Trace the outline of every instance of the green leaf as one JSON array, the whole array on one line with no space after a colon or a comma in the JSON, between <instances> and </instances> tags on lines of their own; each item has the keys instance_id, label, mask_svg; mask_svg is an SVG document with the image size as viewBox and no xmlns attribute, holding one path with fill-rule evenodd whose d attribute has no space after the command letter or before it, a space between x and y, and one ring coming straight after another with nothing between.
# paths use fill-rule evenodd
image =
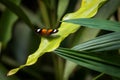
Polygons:
<instances>
[{"instance_id":1,"label":"green leaf","mask_svg":"<svg viewBox=\"0 0 120 80\"><path fill-rule=\"evenodd\" d=\"M12 29L13 25L18 18L15 14L10 11L11 10L6 9L3 13L0 19L0 41L2 42L2 46L5 47L6 47L7 44L11 37ZM20 0L11 0L12 2L13 3L17 5L21 4L20 3ZM0 1L1 2L3 1L0 0ZM3 0L5 1L7 0Z\"/></svg>"},{"instance_id":2,"label":"green leaf","mask_svg":"<svg viewBox=\"0 0 120 80\"><path fill-rule=\"evenodd\" d=\"M68 44L71 43L70 46L73 45L71 46L75 46L76 45L92 39L96 37L100 31L100 29L91 28L85 27L82 28L74 34L75 35L71 37L73 38L70 37ZM94 17L94 18L107 19L111 16L109 15L112 15L118 8L120 4L120 0L115 0L117 1L112 0L108 0L105 4L101 6L97 13ZM70 61L67 61L65 67L64 71L66 72L63 72L67 74L64 74L64 78L66 78L66 80L68 80L68 78L74 70L76 68L77 64Z\"/></svg>"},{"instance_id":3,"label":"green leaf","mask_svg":"<svg viewBox=\"0 0 120 80\"><path fill-rule=\"evenodd\" d=\"M49 52L53 51L57 48L58 48L63 39L65 39L69 34L73 33L79 29L80 28L79 25L72 24L68 23L63 23L65 22L61 23L58 33L55 34L48 37L41 37L41 42L39 47L37 51L34 53L30 55L29 56L26 63L23 65L22 65L18 68L13 69L7 74L10 75L15 74L18 70L26 66L29 66L34 64L38 59L38 58L47 52ZM85 1L83 0L82 3L82 5L80 9L78 9L78 11L68 14L62 19L65 20L69 19L82 18L89 18L95 15L96 14L99 7L99 4L105 1L106 0L96 0L92 1L86 0Z\"/></svg>"},{"instance_id":4,"label":"green leaf","mask_svg":"<svg viewBox=\"0 0 120 80\"><path fill-rule=\"evenodd\" d=\"M7 70L3 64L0 64L0 71L1 69L0 74L0 80L19 80L15 75L10 77L7 77L6 75L8 70Z\"/></svg>"},{"instance_id":5,"label":"green leaf","mask_svg":"<svg viewBox=\"0 0 120 80\"><path fill-rule=\"evenodd\" d=\"M112 33L100 36L96 38L83 43L78 44L72 48L73 50L84 51L88 51L92 52L103 51L112 50L119 49L120 47L120 33L118 32L114 32L116 33ZM75 67L77 64L73 63L74 62L67 61L66 70L65 68L65 72L68 78L69 75L67 74L68 70L70 72L72 72L72 71ZM109 56L109 62L113 62L111 60L114 60L114 58L112 58L112 56L115 56L113 55L112 54L110 58ZM98 57L104 57L103 54L99 54L102 55ZM108 59L107 55L105 56L106 58L104 59ZM119 64L115 62L114 62L115 64ZM89 36L84 36L87 37Z\"/></svg>"},{"instance_id":6,"label":"green leaf","mask_svg":"<svg viewBox=\"0 0 120 80\"><path fill-rule=\"evenodd\" d=\"M96 52L97 51L103 51L110 50L119 49L120 47L120 34L118 33L109 33L111 34L107 34L96 38L88 41L81 44L79 44L73 47L72 49L74 50L83 51L83 50L86 51ZM112 57L114 56L115 57L119 56L117 55L118 56L112 55L110 53L108 58L107 55L103 54L99 54L98 57L110 60L107 62L111 63L110 62L117 64L115 65L118 65L117 61L118 63L120 61L119 58L117 58L118 60L115 61L113 60L116 60ZM68 61L67 63L68 65L67 64L65 71L66 69L66 73L68 72L68 69L69 71L72 72L69 70L72 70L70 69L74 69L75 65L78 65L72 62ZM72 65L74 67L71 68L71 67ZM65 75L69 76L68 75L68 74ZM114 61L115 62L111 62L113 61ZM94 57L94 54L93 55Z\"/></svg>"},{"instance_id":7,"label":"green leaf","mask_svg":"<svg viewBox=\"0 0 120 80\"><path fill-rule=\"evenodd\" d=\"M62 17L65 12L65 11L67 8L68 4L70 0L59 0L58 5L58 11L57 12L58 20ZM62 6L62 7L61 8L61 6Z\"/></svg>"},{"instance_id":8,"label":"green leaf","mask_svg":"<svg viewBox=\"0 0 120 80\"><path fill-rule=\"evenodd\" d=\"M63 22L67 22L81 25L82 26L90 27L91 28L95 28L107 30L113 31L120 32L120 23L118 22L113 21L109 21L105 20L92 18L90 19L84 18L80 18L82 19L76 19L66 20Z\"/></svg>"},{"instance_id":9,"label":"green leaf","mask_svg":"<svg viewBox=\"0 0 120 80\"><path fill-rule=\"evenodd\" d=\"M77 30L77 34L76 32L73 37L72 36L72 40L71 37L68 42L69 45L72 46L82 42L84 42L93 38L97 35L100 30L96 29L85 28L85 29L82 28L78 30L81 30L78 32ZM68 80L69 76L73 71L76 65L75 63L68 61L67 61L65 66L64 73L64 80ZM84 16L90 13L89 12L90 11L92 11L92 7L90 10L90 5L88 6L89 5L85 6L86 10L87 8L88 10L89 11L83 14L81 14L82 12L78 15L84 15ZM94 1L91 2L90 0L91 5L93 5L92 2L94 3ZM88 4L89 2L89 0L88 0ZM84 12L84 7L83 9ZM100 4L102 4L101 2ZM99 5L98 7L100 7ZM77 14L76 16L78 16ZM83 18L82 16L81 18ZM72 44L69 44L70 43Z\"/></svg>"},{"instance_id":10,"label":"green leaf","mask_svg":"<svg viewBox=\"0 0 120 80\"><path fill-rule=\"evenodd\" d=\"M49 1L45 1L39 0L39 4L41 12L40 10L41 14L41 16L46 27L49 26L50 26L49 13L47 10L47 7L45 5L48 3L45 3Z\"/></svg>"},{"instance_id":11,"label":"green leaf","mask_svg":"<svg viewBox=\"0 0 120 80\"><path fill-rule=\"evenodd\" d=\"M17 5L12 2L13 1L7 0L0 0L1 3L3 4L14 13L18 16L20 17L18 18L21 18L29 27L33 29L33 28L32 24L30 20L21 8Z\"/></svg>"},{"instance_id":12,"label":"green leaf","mask_svg":"<svg viewBox=\"0 0 120 80\"><path fill-rule=\"evenodd\" d=\"M95 18L108 19L118 8L120 4L120 0L115 0L117 1L113 0L111 0L107 1L99 10L98 13L94 16ZM111 7L111 5L112 5L112 6ZM106 15L106 13L107 13L107 14Z\"/></svg>"},{"instance_id":13,"label":"green leaf","mask_svg":"<svg viewBox=\"0 0 120 80\"><path fill-rule=\"evenodd\" d=\"M96 38L89 41L85 42L81 44L79 44L73 47L72 49L82 51L87 51L85 50L93 52L102 51L110 50L119 49L120 47L120 33L114 32L116 33L110 33Z\"/></svg>"},{"instance_id":14,"label":"green leaf","mask_svg":"<svg viewBox=\"0 0 120 80\"><path fill-rule=\"evenodd\" d=\"M111 55L107 55L107 57L108 59L106 59L106 57L102 58L98 56L101 56L101 54L93 53L88 53L80 51L76 51L68 49L60 48L58 49L57 49L53 52L56 52L56 54L68 60L75 62L77 64L90 69L102 72L108 74L112 76L119 77L120 79L120 64L119 66L120 62L120 56L115 54L113 54L114 56ZM109 60L111 58L111 56L112 56L113 59L115 59L113 62L111 59L111 63ZM113 63L115 62L115 61L119 63L117 65ZM107 54L102 54L103 57L104 56Z\"/></svg>"},{"instance_id":15,"label":"green leaf","mask_svg":"<svg viewBox=\"0 0 120 80\"><path fill-rule=\"evenodd\" d=\"M83 27L77 31L74 35L70 43L71 43L72 47L76 45L87 41L93 39L98 35L101 30L99 29L91 28L85 27Z\"/></svg>"},{"instance_id":16,"label":"green leaf","mask_svg":"<svg viewBox=\"0 0 120 80\"><path fill-rule=\"evenodd\" d=\"M75 32L75 35L72 40L71 43L73 43L73 45L74 45L87 41L96 37L97 35L98 32L99 34L100 29L91 28L85 27L79 31L78 30L76 34ZM111 0L107 1L104 5L102 5L97 13L94 17L94 18L107 19L111 16L109 15L111 15L116 11L119 6L120 2L120 0L115 0L117 1ZM112 5L114 6L111 6Z\"/></svg>"}]
</instances>

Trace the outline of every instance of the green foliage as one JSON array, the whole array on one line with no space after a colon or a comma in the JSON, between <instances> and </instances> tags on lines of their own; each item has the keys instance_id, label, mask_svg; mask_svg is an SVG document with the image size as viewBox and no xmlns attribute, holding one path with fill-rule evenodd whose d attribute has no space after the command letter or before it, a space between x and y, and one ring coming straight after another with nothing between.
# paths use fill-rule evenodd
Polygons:
<instances>
[{"instance_id":1,"label":"green foliage","mask_svg":"<svg viewBox=\"0 0 120 80\"><path fill-rule=\"evenodd\" d=\"M118 33L112 33L98 37L94 39L81 44L79 44L73 47L72 49L78 50L81 51L87 51L85 50L94 52L103 51L112 50L116 49L116 50L120 48L120 34Z\"/></svg>"},{"instance_id":2,"label":"green foliage","mask_svg":"<svg viewBox=\"0 0 120 80\"><path fill-rule=\"evenodd\" d=\"M95 70L108 74L113 76L118 77L120 78L120 67L119 69L120 65L119 66L120 62L120 60L119 62L120 56L118 55L113 54L107 55L107 59L106 56L106 54L98 53L100 54L96 53L91 52L93 53L88 53L80 51L71 50L69 49L60 48L58 49L54 52L57 52L55 53L62 57L68 60L70 60L84 67L85 67ZM114 58L114 60L111 60L111 58ZM102 57L99 56L102 55Z\"/></svg>"},{"instance_id":3,"label":"green foliage","mask_svg":"<svg viewBox=\"0 0 120 80\"><path fill-rule=\"evenodd\" d=\"M105 74L109 75L111 79L115 77L120 78L120 57L119 53L120 45L120 23L116 21L104 20L107 18L117 9L120 1L116 0L113 5L113 0L108 1L104 0L83 0L79 1L79 0L74 1L64 0L39 0L32 3L32 8L36 6L34 13L31 9L25 8L23 3L24 1L20 4L21 0L0 0L0 2L7 8L4 8L2 14L0 18L0 52L2 53L1 60L0 69L4 71L0 73L0 79L10 80L13 79L17 80L19 76L23 80L25 79L20 75L22 74L27 75L29 79L48 80L44 74L51 75L49 80L53 80L54 76L56 80L68 80L71 74L76 74L77 71L82 71L75 66L79 65L87 71L84 75L88 79L87 74L95 80L102 77ZM35 28L32 24L37 24L41 27L48 28L52 28L59 27L57 33L47 36L43 36L34 34ZM96 77L90 73L86 70L96 71L97 73L100 72L102 73ZM7 74L5 66L10 67L18 67L11 70ZM4 76L5 73L9 76L15 74L17 71L19 74L17 74L11 78ZM75 8L79 6L81 7L73 10L69 7ZM43 56L43 54L47 55L47 58ZM81 80L83 76L79 74ZM96 17L103 18L98 20ZM24 66L29 66L32 65L32 66L27 68ZM73 12L65 14L70 11L74 11ZM108 15L106 12L109 8ZM57 22L62 19L61 23ZM75 75L73 75L73 78L76 79ZM67 48L63 47L67 44ZM44 53L53 53L51 54L46 54ZM94 16L96 18L90 18ZM119 20L119 17L115 18ZM23 69L19 72L18 71L21 69ZM33 4L35 2L38 4ZM21 61L23 61L21 66ZM76 72L74 70L76 67ZM26 23L27 25L23 24ZM41 62L44 61L46 62Z\"/></svg>"},{"instance_id":4,"label":"green foliage","mask_svg":"<svg viewBox=\"0 0 120 80\"><path fill-rule=\"evenodd\" d=\"M69 34L73 33L80 28L78 27L80 26L66 23L62 23L60 26L59 30L58 28L59 32L52 36L52 35L49 37L41 37L41 44L39 46L38 50L34 53L28 56L27 62L23 65L22 64L19 68L13 69L8 73L8 75L12 75L16 73L19 69L24 68L22 67L33 65L38 59L38 58L47 52L50 52L54 50L59 47L60 44L62 40L68 36ZM92 6L90 2L82 3L82 4L81 8L77 11L73 13L69 14L62 19L65 20L68 18L71 19L75 18L84 17L91 17L96 13L98 9L99 3L103 2L104 0L99 1L97 0L95 1L97 2L93 2L94 6L93 4ZM89 15L87 12L88 8L86 8L86 9L83 13L83 14L79 15L79 13L81 13L83 11L84 5L88 5L90 6L89 9L93 9ZM69 27L69 31L66 32L66 31ZM84 16L84 13L86 13L86 15ZM79 16L76 16L77 15Z\"/></svg>"},{"instance_id":5,"label":"green foliage","mask_svg":"<svg viewBox=\"0 0 120 80\"><path fill-rule=\"evenodd\" d=\"M59 0L58 9L57 13L58 17L58 20L60 20L60 19L63 15L65 12L70 1L68 0L64 1L66 0ZM61 6L62 6L62 7L61 8Z\"/></svg>"},{"instance_id":6,"label":"green foliage","mask_svg":"<svg viewBox=\"0 0 120 80\"><path fill-rule=\"evenodd\" d=\"M101 19L88 19L84 18L86 19L79 19L67 20L63 21L66 22L82 25L80 26L87 26L91 28L96 28L100 29L113 31L120 32L120 23L118 22L113 21L109 21Z\"/></svg>"},{"instance_id":7,"label":"green foliage","mask_svg":"<svg viewBox=\"0 0 120 80\"><path fill-rule=\"evenodd\" d=\"M3 45L1 45L5 47L10 39L11 37L11 33L13 25L18 18L14 13L7 9L6 9L1 17L0 22L0 42L1 40ZM16 1L11 2L17 5L19 5L20 1L21 0L16 0L18 1L14 0ZM3 2L6 0L0 0L0 2L4 1ZM6 2L5 1L5 3L6 3Z\"/></svg>"}]
</instances>

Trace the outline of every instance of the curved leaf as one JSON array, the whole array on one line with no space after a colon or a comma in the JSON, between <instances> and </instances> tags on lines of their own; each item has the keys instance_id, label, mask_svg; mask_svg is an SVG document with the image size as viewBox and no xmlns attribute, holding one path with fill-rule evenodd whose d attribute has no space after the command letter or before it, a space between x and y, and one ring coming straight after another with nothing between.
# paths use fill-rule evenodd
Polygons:
<instances>
[{"instance_id":1,"label":"curved leaf","mask_svg":"<svg viewBox=\"0 0 120 80\"><path fill-rule=\"evenodd\" d=\"M78 29L80 30L76 32L72 38L71 40L71 37L68 43L70 46L74 46L81 43L85 42L92 39L96 37L100 31L100 29L93 28L83 27L80 29ZM97 13L94 17L94 18L107 19L111 16L109 15L111 15L115 12L119 5L120 0L115 0L117 1L112 0L108 0L105 4L101 6ZM76 68L77 64L73 62L67 60L65 64L66 64L65 67L64 72L65 72L64 76L65 80L68 80L69 77L74 70ZM111 6L112 3L113 6ZM69 44L70 41L71 44ZM113 3L114 1L114 5Z\"/></svg>"},{"instance_id":2,"label":"curved leaf","mask_svg":"<svg viewBox=\"0 0 120 80\"><path fill-rule=\"evenodd\" d=\"M47 52L53 51L54 50L59 47L60 44L62 40L68 36L69 34L73 33L79 29L80 28L79 25L72 24L68 23L64 23L64 21L60 26L58 33L55 34L50 36L51 37L41 37L41 42L39 47L37 51L29 56L26 63L27 64L21 65L19 68L13 69L7 74L10 75L15 74L18 70L26 66L32 65L33 64L37 61L40 56ZM62 19L65 20L70 19L83 18L87 18L91 17L95 15L99 7L99 4L105 1L106 0L93 0L95 1L89 0L83 0L82 3L82 4L81 8L77 11L73 13L68 14Z\"/></svg>"},{"instance_id":3,"label":"curved leaf","mask_svg":"<svg viewBox=\"0 0 120 80\"><path fill-rule=\"evenodd\" d=\"M118 22L113 21L109 21L101 19L97 19L93 18L89 19L85 18L80 18L82 19L77 19L65 20L64 22L72 23L81 25L82 26L90 27L91 28L95 28L107 30L113 31L120 32L120 23Z\"/></svg>"},{"instance_id":4,"label":"curved leaf","mask_svg":"<svg viewBox=\"0 0 120 80\"><path fill-rule=\"evenodd\" d=\"M103 35L96 38L83 43L77 45L72 48L72 50L84 51L88 51L92 52L101 51L111 50L118 49L120 48L120 34L118 33L112 33L104 35ZM109 60L108 63L113 63L117 65L120 65L116 62L119 62L119 57L118 59L116 55L113 55L109 54L109 57L107 57L108 55L105 56L105 54L99 54L97 57L103 58ZM68 78L69 77L68 72L69 70L69 73L71 73L73 69L74 69L77 64L70 61L68 61L66 65L66 69L65 70L66 74L65 78ZM114 60L113 56L116 57ZM95 56L94 53L93 56Z\"/></svg>"},{"instance_id":5,"label":"curved leaf","mask_svg":"<svg viewBox=\"0 0 120 80\"><path fill-rule=\"evenodd\" d=\"M6 75L7 71L8 71L3 64L0 63L0 71L1 69L0 74L0 80L19 80L19 78L14 75L15 76L7 77Z\"/></svg>"},{"instance_id":6,"label":"curved leaf","mask_svg":"<svg viewBox=\"0 0 120 80\"><path fill-rule=\"evenodd\" d=\"M116 33L118 32L114 33L111 33L101 36L98 37L89 41L83 43L75 46L71 49L82 51L92 51L90 52L104 51L108 50L119 49L120 47L120 33Z\"/></svg>"},{"instance_id":7,"label":"curved leaf","mask_svg":"<svg viewBox=\"0 0 120 80\"><path fill-rule=\"evenodd\" d=\"M72 50L63 48L58 48L60 49L57 49L53 52L56 52L56 54L68 60L75 62L77 64L90 69L102 72L108 74L112 76L119 77L120 79L120 64L119 66L120 62L120 56L118 54L114 55L116 54L112 54L115 56L109 55L104 54L100 55L102 54L92 53L87 53L85 52ZM116 59L114 60L110 60L112 56L113 59ZM117 64L114 64L114 62L117 62ZM100 56L105 56L103 57L98 57Z\"/></svg>"}]
</instances>

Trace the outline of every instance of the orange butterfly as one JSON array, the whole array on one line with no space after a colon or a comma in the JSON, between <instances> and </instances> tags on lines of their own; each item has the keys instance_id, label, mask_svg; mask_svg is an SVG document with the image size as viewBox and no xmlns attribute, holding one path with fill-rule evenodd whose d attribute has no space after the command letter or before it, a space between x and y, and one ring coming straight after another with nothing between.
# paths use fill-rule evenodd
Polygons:
<instances>
[{"instance_id":1,"label":"orange butterfly","mask_svg":"<svg viewBox=\"0 0 120 80\"><path fill-rule=\"evenodd\" d=\"M38 28L37 30L36 28L36 32L43 36L48 36L52 34L57 33L59 31L56 29L42 29Z\"/></svg>"}]
</instances>

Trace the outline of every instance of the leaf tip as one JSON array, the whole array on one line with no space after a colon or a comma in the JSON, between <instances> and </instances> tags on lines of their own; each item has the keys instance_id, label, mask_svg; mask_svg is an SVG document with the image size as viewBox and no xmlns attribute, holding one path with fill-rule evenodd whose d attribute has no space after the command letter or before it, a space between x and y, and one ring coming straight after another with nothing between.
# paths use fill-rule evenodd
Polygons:
<instances>
[{"instance_id":1,"label":"leaf tip","mask_svg":"<svg viewBox=\"0 0 120 80\"><path fill-rule=\"evenodd\" d=\"M16 73L19 69L20 68L18 68L10 70L7 74L7 76L10 76Z\"/></svg>"}]
</instances>

